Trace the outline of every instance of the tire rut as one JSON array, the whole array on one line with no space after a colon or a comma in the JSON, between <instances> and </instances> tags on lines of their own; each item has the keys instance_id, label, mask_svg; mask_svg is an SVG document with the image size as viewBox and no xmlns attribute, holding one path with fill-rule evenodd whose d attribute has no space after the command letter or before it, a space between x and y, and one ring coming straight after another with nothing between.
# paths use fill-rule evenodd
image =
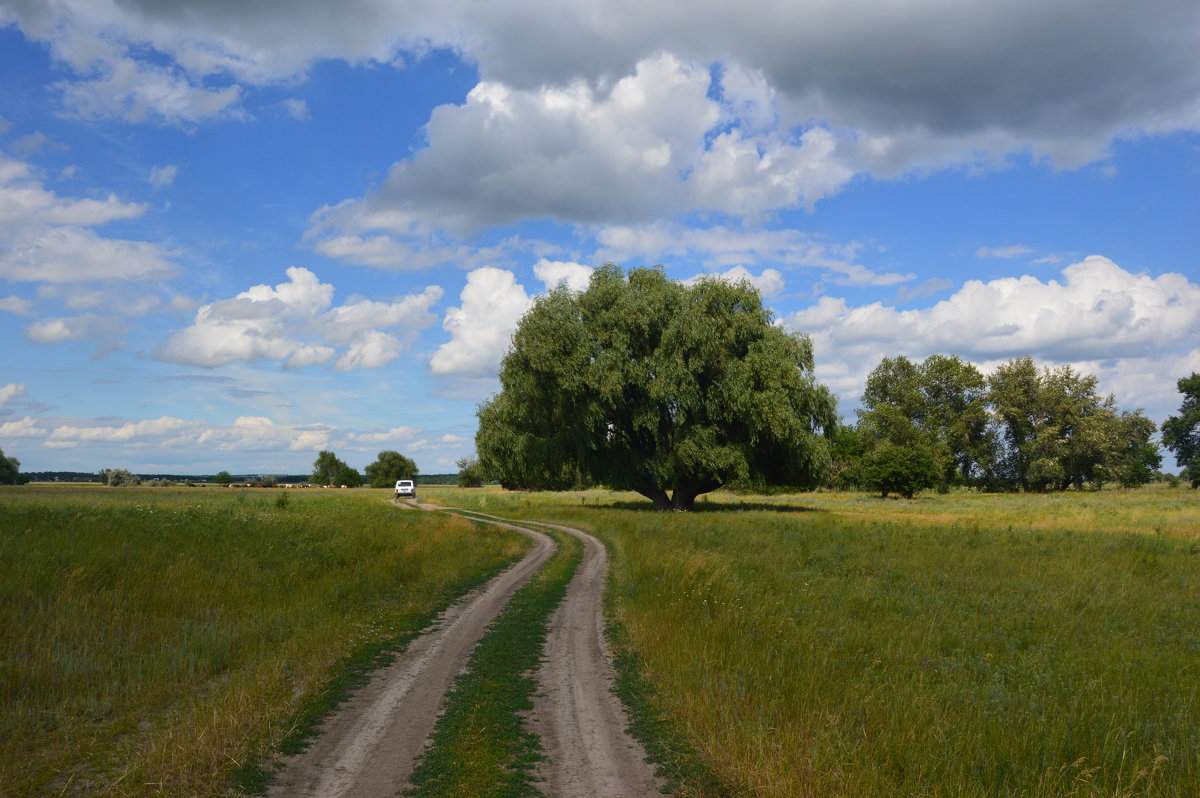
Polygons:
<instances>
[{"instance_id":1,"label":"tire rut","mask_svg":"<svg viewBox=\"0 0 1200 798\"><path fill-rule=\"evenodd\" d=\"M267 795L282 798L391 798L406 786L415 760L424 748L447 691L491 621L501 611L513 593L535 573L556 549L553 540L543 533L504 523L499 523L531 538L535 545L531 553L444 612L429 630L416 639L389 665L372 674L370 681L321 724L316 737L305 751L282 760L282 767Z\"/></svg>"},{"instance_id":2,"label":"tire rut","mask_svg":"<svg viewBox=\"0 0 1200 798\"><path fill-rule=\"evenodd\" d=\"M654 766L647 762L644 749L627 731L628 715L613 690L615 674L604 631L602 604L607 566L607 550L594 536L575 528L542 522L527 522L568 533L584 542L583 556L565 598L550 619L550 629L537 679L539 690L527 728L541 738L546 758L536 770L547 798L634 798L661 795L664 782L656 776Z\"/></svg>"},{"instance_id":3,"label":"tire rut","mask_svg":"<svg viewBox=\"0 0 1200 798\"><path fill-rule=\"evenodd\" d=\"M490 623L513 595L552 554L556 547L549 535L495 516L475 512L463 517L515 530L535 541L534 549L516 564L447 610L390 665L374 673L369 682L323 722L308 750L283 760L281 770L267 794L275 798L390 798L406 788L415 762L426 745L448 691ZM662 786L640 745L627 733L628 720L623 706L613 692L614 672L603 630L602 600L607 562L606 550L596 538L576 528L538 522L525 522L564 531L584 543L583 556L563 602L552 616L528 730L540 736L547 759L538 768L541 789L548 798L636 798L661 794ZM405 509L454 511L439 506L411 503Z\"/></svg>"}]
</instances>

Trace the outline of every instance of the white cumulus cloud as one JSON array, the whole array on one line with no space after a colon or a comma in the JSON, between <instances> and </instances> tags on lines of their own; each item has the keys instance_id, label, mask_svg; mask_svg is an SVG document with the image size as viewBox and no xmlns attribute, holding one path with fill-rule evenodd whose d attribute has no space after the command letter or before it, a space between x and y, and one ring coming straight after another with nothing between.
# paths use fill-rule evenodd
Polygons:
<instances>
[{"instance_id":1,"label":"white cumulus cloud","mask_svg":"<svg viewBox=\"0 0 1200 798\"><path fill-rule=\"evenodd\" d=\"M0 387L0 407L15 399L25 395L26 383L10 383Z\"/></svg>"},{"instance_id":2,"label":"white cumulus cloud","mask_svg":"<svg viewBox=\"0 0 1200 798\"><path fill-rule=\"evenodd\" d=\"M0 10L0 21L16 23L29 38L44 42L68 75L60 87L65 108L83 116L117 116L185 124L235 113L247 87L300 79L323 58L394 65L438 47L453 50L477 67L485 84L521 91L582 81L595 87L633 73L638 64L667 53L703 66L720 64L724 89L717 93L750 133L823 119L831 129L852 130L862 167L888 174L909 168L998 159L1011 152L1027 150L1068 167L1103 156L1112 139L1130 131L1160 132L1200 126L1200 65L1194 57L1194 36L1200 13L1192 0L1160 0L1149 10L1121 0L1061 0L1051 3L996 3L985 0L926 0L899 4L873 0L780 4L771 0L691 4L685 13L669 4L611 0L499 0L489 3L449 0L435 4L299 0L282 15L273 4L196 0L187 3L141 0L125 2L9 0Z\"/></svg>"},{"instance_id":3,"label":"white cumulus cloud","mask_svg":"<svg viewBox=\"0 0 1200 798\"><path fill-rule=\"evenodd\" d=\"M38 426L36 421L31 416L26 416L21 419L0 424L0 440L12 438L38 438L46 435L47 430Z\"/></svg>"},{"instance_id":4,"label":"white cumulus cloud","mask_svg":"<svg viewBox=\"0 0 1200 798\"><path fill-rule=\"evenodd\" d=\"M336 369L377 368L403 354L416 331L433 323L437 318L428 309L442 297L442 289L433 285L419 293L388 302L360 300L333 307L333 285L321 282L310 270L295 266L286 270L288 281L274 285L255 285L231 298L200 306L191 326L172 334L156 354L165 361L210 368L240 361L276 360L289 369L333 362ZM345 346L339 355L336 347Z\"/></svg>"},{"instance_id":5,"label":"white cumulus cloud","mask_svg":"<svg viewBox=\"0 0 1200 798\"><path fill-rule=\"evenodd\" d=\"M172 277L177 271L169 253L156 244L104 237L90 228L116 221L137 218L145 212L146 205L123 202L111 194L103 199L62 197L46 188L29 164L0 156L0 278L15 281L59 284L101 281L145 281Z\"/></svg>"},{"instance_id":6,"label":"white cumulus cloud","mask_svg":"<svg viewBox=\"0 0 1200 798\"><path fill-rule=\"evenodd\" d=\"M560 284L564 284L573 291L582 291L587 289L593 269L585 265L570 261L553 261L543 258L534 265L533 270L536 277L544 283L547 291L554 289Z\"/></svg>"},{"instance_id":7,"label":"white cumulus cloud","mask_svg":"<svg viewBox=\"0 0 1200 798\"><path fill-rule=\"evenodd\" d=\"M532 304L532 300L510 271L489 267L482 267L471 272L460 296L461 306L447 309L442 326L451 336L451 340L437 349L430 362L432 373L444 376L482 377L495 374L500 360L507 350L519 320Z\"/></svg>"}]
</instances>

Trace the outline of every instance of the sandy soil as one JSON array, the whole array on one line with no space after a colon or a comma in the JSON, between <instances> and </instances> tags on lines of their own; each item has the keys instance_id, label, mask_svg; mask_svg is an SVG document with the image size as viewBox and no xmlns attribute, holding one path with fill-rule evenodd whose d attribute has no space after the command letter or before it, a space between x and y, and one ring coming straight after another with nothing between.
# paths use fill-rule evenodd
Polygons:
<instances>
[{"instance_id":1,"label":"sandy soil","mask_svg":"<svg viewBox=\"0 0 1200 798\"><path fill-rule=\"evenodd\" d=\"M482 589L448 610L431 630L416 640L392 665L376 673L370 683L327 720L309 750L287 760L270 795L321 798L370 798L396 795L405 785L434 725L445 694L487 626L511 596L553 552L554 542L545 534L495 518L485 521L519 531L536 541L533 551ZM627 721L623 707L612 692L613 670L603 634L602 603L606 558L604 547L593 537L573 528L554 526L584 541L584 555L563 603L553 615L543 665L538 674L539 694L528 727L541 738L547 757L539 770L542 791L550 798L636 798L661 794L660 785L640 746L626 732ZM443 509L432 505L396 502L407 509Z\"/></svg>"},{"instance_id":2,"label":"sandy soil","mask_svg":"<svg viewBox=\"0 0 1200 798\"><path fill-rule=\"evenodd\" d=\"M625 731L628 721L624 708L612 691L614 676L611 657L603 634L602 599L607 564L605 548L592 536L572 528L546 524L580 538L584 543L583 560L568 589L568 596L552 617L543 665L538 674L539 692L528 727L540 737L547 757L539 769L544 793L551 798L631 798L661 794L662 782L655 777L653 766L645 762L645 750Z\"/></svg>"}]
</instances>

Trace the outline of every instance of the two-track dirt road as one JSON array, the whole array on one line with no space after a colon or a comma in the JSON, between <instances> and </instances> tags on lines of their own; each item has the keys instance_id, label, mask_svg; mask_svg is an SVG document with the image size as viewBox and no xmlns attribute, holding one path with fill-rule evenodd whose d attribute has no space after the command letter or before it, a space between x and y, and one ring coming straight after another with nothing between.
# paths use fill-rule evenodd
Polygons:
<instances>
[{"instance_id":1,"label":"two-track dirt road","mask_svg":"<svg viewBox=\"0 0 1200 798\"><path fill-rule=\"evenodd\" d=\"M369 683L323 723L318 736L304 753L286 759L269 796L307 798L390 798L406 787L415 761L425 745L448 689L491 622L515 591L547 560L555 548L552 538L534 529L494 518L478 519L524 533L536 544L526 557L452 607L389 666L375 673ZM547 759L540 771L542 791L550 798L634 798L659 794L659 783L640 746L627 735L624 709L612 693L612 667L603 636L601 602L606 564L605 549L595 538L578 530L555 526L584 541L584 553L565 600L552 617L543 665L538 675L539 693L529 727L542 738ZM422 509L443 509L427 504Z\"/></svg>"}]
</instances>

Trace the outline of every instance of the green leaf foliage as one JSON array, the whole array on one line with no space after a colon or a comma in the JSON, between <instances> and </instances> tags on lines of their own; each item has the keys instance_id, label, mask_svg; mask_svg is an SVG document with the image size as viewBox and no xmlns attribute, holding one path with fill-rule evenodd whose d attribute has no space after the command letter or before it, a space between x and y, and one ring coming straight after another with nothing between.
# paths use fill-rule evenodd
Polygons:
<instances>
[{"instance_id":1,"label":"green leaf foliage","mask_svg":"<svg viewBox=\"0 0 1200 798\"><path fill-rule=\"evenodd\" d=\"M413 460L396 451L386 450L379 453L376 460L365 468L366 481L373 488L385 488L393 486L397 480L406 479L416 479L419 469Z\"/></svg>"},{"instance_id":2,"label":"green leaf foliage","mask_svg":"<svg viewBox=\"0 0 1200 798\"><path fill-rule=\"evenodd\" d=\"M812 486L825 475L830 460L828 439L836 423L834 396L814 379L810 340L778 328L752 285L704 278L689 287L668 278L660 268L623 270L609 263L595 271L587 291L575 293L563 286L538 299L520 323L500 372L502 391L480 407L476 446L486 473L510 487L563 489L587 481L642 493L660 509L691 509L696 496L727 484Z\"/></svg>"},{"instance_id":3,"label":"green leaf foliage","mask_svg":"<svg viewBox=\"0 0 1200 798\"><path fill-rule=\"evenodd\" d=\"M13 485L22 483L22 476L20 473L20 463L18 459L13 457L6 457L0 448L0 484L9 484Z\"/></svg>"},{"instance_id":4,"label":"green leaf foliage","mask_svg":"<svg viewBox=\"0 0 1200 798\"><path fill-rule=\"evenodd\" d=\"M481 487L483 483L483 472L478 458L470 457L459 459L456 463L459 469L457 476L457 483L459 487Z\"/></svg>"},{"instance_id":5,"label":"green leaf foliage","mask_svg":"<svg viewBox=\"0 0 1200 798\"><path fill-rule=\"evenodd\" d=\"M136 475L125 469L118 469L104 468L99 471L99 481L103 484L113 487L121 487L136 486L141 484L141 479Z\"/></svg>"},{"instance_id":6,"label":"green leaf foliage","mask_svg":"<svg viewBox=\"0 0 1200 798\"><path fill-rule=\"evenodd\" d=\"M310 484L325 485L344 485L348 487L360 487L363 483L362 475L337 457L333 452L324 450L318 454L313 466L314 470L310 480Z\"/></svg>"},{"instance_id":7,"label":"green leaf foliage","mask_svg":"<svg viewBox=\"0 0 1200 798\"><path fill-rule=\"evenodd\" d=\"M904 438L919 437L935 462L935 483L943 488L957 484L972 484L987 478L993 472L995 445L986 405L988 384L976 367L954 356L936 354L915 365L903 356L884 359L868 377L863 396L864 410L860 411L861 426L870 432L868 444L888 440L895 444L904 444ZM897 428L900 418L910 423L914 433L901 433Z\"/></svg>"},{"instance_id":8,"label":"green leaf foliage","mask_svg":"<svg viewBox=\"0 0 1200 798\"><path fill-rule=\"evenodd\" d=\"M1112 396L1098 396L1096 376L1076 372L1069 366L1038 369L1032 357L1021 357L999 366L989 379L989 397L1006 446L1001 465L1007 475L1025 490L1041 491L1051 488L1083 487L1086 482L1098 487L1106 481L1117 481L1128 487L1148 482L1162 461L1152 440L1154 424L1138 412L1117 412Z\"/></svg>"},{"instance_id":9,"label":"green leaf foliage","mask_svg":"<svg viewBox=\"0 0 1200 798\"><path fill-rule=\"evenodd\" d=\"M1184 396L1179 415L1169 417L1162 426L1162 440L1164 445L1175 454L1177 465L1187 469L1194 486L1200 485L1200 440L1200 373L1193 372L1189 377L1180 379L1177 383L1178 390Z\"/></svg>"}]
</instances>

